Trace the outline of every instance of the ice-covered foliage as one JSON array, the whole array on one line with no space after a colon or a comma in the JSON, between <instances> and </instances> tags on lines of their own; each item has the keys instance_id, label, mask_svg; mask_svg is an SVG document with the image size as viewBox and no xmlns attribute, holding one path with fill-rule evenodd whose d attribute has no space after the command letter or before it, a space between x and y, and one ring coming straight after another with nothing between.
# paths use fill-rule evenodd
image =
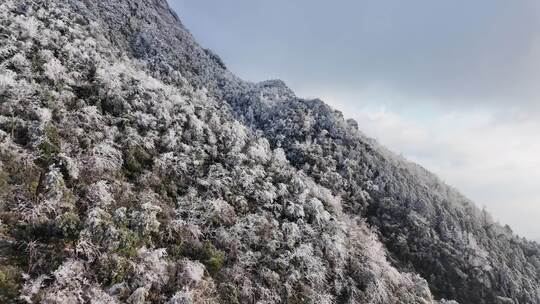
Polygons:
<instances>
[{"instance_id":1,"label":"ice-covered foliage","mask_svg":"<svg viewBox=\"0 0 540 304\"><path fill-rule=\"evenodd\" d=\"M0 302L5 303L418 303L438 303L434 297L455 299L462 303L539 303L540 250L537 244L516 237L426 171L396 157L359 133L356 126L320 101L297 99L281 80L255 84L244 82L232 75L215 54L199 47L163 0L111 0L85 1L5 0L0 5Z\"/></svg>"}]
</instances>

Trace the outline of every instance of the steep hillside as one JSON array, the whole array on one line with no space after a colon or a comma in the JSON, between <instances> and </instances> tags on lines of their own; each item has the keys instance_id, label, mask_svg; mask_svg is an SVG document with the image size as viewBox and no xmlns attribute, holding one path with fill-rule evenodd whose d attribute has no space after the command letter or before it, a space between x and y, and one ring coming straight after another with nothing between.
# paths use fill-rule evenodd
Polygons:
<instances>
[{"instance_id":1,"label":"steep hillside","mask_svg":"<svg viewBox=\"0 0 540 304\"><path fill-rule=\"evenodd\" d=\"M301 100L279 80L255 84L242 81L230 73L217 55L200 47L163 0L7 0L0 4L0 303L452 303L443 298L465 303L540 303L540 249L537 244L515 237L509 228L493 223L489 215L421 168L393 155L359 132L355 123L318 100Z\"/></svg>"}]
</instances>

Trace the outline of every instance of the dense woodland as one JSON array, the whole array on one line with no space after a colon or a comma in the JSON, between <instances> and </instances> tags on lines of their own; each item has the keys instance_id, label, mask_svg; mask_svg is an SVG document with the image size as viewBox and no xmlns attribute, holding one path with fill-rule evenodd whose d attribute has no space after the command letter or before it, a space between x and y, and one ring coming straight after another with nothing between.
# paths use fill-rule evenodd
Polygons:
<instances>
[{"instance_id":1,"label":"dense woodland","mask_svg":"<svg viewBox=\"0 0 540 304\"><path fill-rule=\"evenodd\" d=\"M5 0L0 6L0 303L382 303L540 304L540 246L514 235L509 227L494 222L487 211L481 209L424 169L389 152L359 131L356 123L319 100L301 100L279 80L250 84L229 73L219 56L199 46L163 0L52 0Z\"/></svg>"}]
</instances>

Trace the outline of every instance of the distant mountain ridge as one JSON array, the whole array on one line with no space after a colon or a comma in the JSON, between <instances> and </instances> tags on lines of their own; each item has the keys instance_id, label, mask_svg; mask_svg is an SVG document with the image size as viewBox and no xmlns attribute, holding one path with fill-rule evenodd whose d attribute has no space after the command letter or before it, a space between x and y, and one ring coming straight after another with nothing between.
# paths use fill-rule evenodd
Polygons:
<instances>
[{"instance_id":1,"label":"distant mountain ridge","mask_svg":"<svg viewBox=\"0 0 540 304\"><path fill-rule=\"evenodd\" d=\"M494 222L488 214L424 169L397 156L362 134L357 124L321 101L300 99L281 80L247 83L230 72L219 56L199 45L164 0L53 0L7 0L0 4L0 302L11 303L456 303L540 303L540 245L515 236L510 229Z\"/></svg>"}]
</instances>

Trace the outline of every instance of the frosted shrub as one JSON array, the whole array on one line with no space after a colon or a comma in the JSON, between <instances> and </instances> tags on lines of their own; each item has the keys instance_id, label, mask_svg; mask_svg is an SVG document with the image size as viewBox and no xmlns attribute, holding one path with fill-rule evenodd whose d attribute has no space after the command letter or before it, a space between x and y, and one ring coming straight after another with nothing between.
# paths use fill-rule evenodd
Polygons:
<instances>
[{"instance_id":1,"label":"frosted shrub","mask_svg":"<svg viewBox=\"0 0 540 304\"><path fill-rule=\"evenodd\" d=\"M179 291L166 303L169 304L191 304L193 303L192 296L189 292Z\"/></svg>"},{"instance_id":2,"label":"frosted shrub","mask_svg":"<svg viewBox=\"0 0 540 304\"><path fill-rule=\"evenodd\" d=\"M266 163L270 160L272 156L270 148L270 146L267 140L263 138L262 138L260 139L259 139L251 145L248 149L248 155L253 159L258 162L262 163Z\"/></svg>"},{"instance_id":3,"label":"frosted shrub","mask_svg":"<svg viewBox=\"0 0 540 304\"><path fill-rule=\"evenodd\" d=\"M272 161L275 164L284 165L282 164L287 164L288 162L286 155L283 149L282 148L278 148L273 150Z\"/></svg>"},{"instance_id":4,"label":"frosted shrub","mask_svg":"<svg viewBox=\"0 0 540 304\"><path fill-rule=\"evenodd\" d=\"M147 201L141 205L140 210L134 211L131 213L130 220L133 226L137 228L139 232L143 235L148 235L159 231L160 223L157 218L157 214L161 211L161 208L155 205L151 202Z\"/></svg>"},{"instance_id":5,"label":"frosted shrub","mask_svg":"<svg viewBox=\"0 0 540 304\"><path fill-rule=\"evenodd\" d=\"M99 287L97 286L92 286L88 292L89 296L89 304L115 304L119 303L117 300L108 294Z\"/></svg>"},{"instance_id":6,"label":"frosted shrub","mask_svg":"<svg viewBox=\"0 0 540 304\"><path fill-rule=\"evenodd\" d=\"M304 276L306 276L307 281L311 283L314 288L322 288L326 282L326 270L323 261L314 252L312 244L307 243L307 244L304 243L297 247L293 253L293 257L296 263L300 263L300 267L303 271Z\"/></svg>"},{"instance_id":7,"label":"frosted shrub","mask_svg":"<svg viewBox=\"0 0 540 304\"><path fill-rule=\"evenodd\" d=\"M132 304L145 304L146 302L146 298L148 294L148 289L144 287L139 287L133 292L127 300L127 303Z\"/></svg>"},{"instance_id":8,"label":"frosted shrub","mask_svg":"<svg viewBox=\"0 0 540 304\"><path fill-rule=\"evenodd\" d=\"M9 88L13 86L17 83L15 79L17 75L14 71L9 70L1 71L0 69L0 93L2 93L6 92Z\"/></svg>"},{"instance_id":9,"label":"frosted shrub","mask_svg":"<svg viewBox=\"0 0 540 304\"><path fill-rule=\"evenodd\" d=\"M88 278L84 277L85 266L81 261L70 259L65 262L53 273L55 280L53 284L43 291L43 303L53 303L57 304L68 303L79 303L84 302L85 294L92 294L93 296L91 303L99 304L104 303L115 303L116 301L103 292L96 284L91 282Z\"/></svg>"},{"instance_id":10,"label":"frosted shrub","mask_svg":"<svg viewBox=\"0 0 540 304\"><path fill-rule=\"evenodd\" d=\"M309 217L311 222L316 225L319 226L324 225L330 218L331 217L329 213L325 210L324 206L321 201L315 198L312 198L306 205L306 209L305 207L306 212Z\"/></svg>"},{"instance_id":11,"label":"frosted shrub","mask_svg":"<svg viewBox=\"0 0 540 304\"><path fill-rule=\"evenodd\" d=\"M114 199L110 191L110 187L105 180L101 180L89 186L87 190L87 198L89 201L91 206L97 206L103 208L105 208L113 203Z\"/></svg>"},{"instance_id":12,"label":"frosted shrub","mask_svg":"<svg viewBox=\"0 0 540 304\"><path fill-rule=\"evenodd\" d=\"M89 233L89 235L95 238L101 238L105 236L106 232L109 228L112 223L112 218L110 214L106 211L98 207L93 207L89 212L85 222L85 228Z\"/></svg>"},{"instance_id":13,"label":"frosted shrub","mask_svg":"<svg viewBox=\"0 0 540 304\"><path fill-rule=\"evenodd\" d=\"M287 223L283 223L281 228L283 232L284 237L286 241L287 246L290 248L294 248L296 243L301 241L301 232L297 224L288 222Z\"/></svg>"},{"instance_id":14,"label":"frosted shrub","mask_svg":"<svg viewBox=\"0 0 540 304\"><path fill-rule=\"evenodd\" d=\"M52 58L48 58L48 61L44 64L43 69L44 67L44 75L54 82L61 80L64 76L66 72L66 70L59 60L53 57Z\"/></svg>"},{"instance_id":15,"label":"frosted shrub","mask_svg":"<svg viewBox=\"0 0 540 304\"><path fill-rule=\"evenodd\" d=\"M37 38L38 29L40 22L35 18L33 16L27 17L23 15L19 15L14 18L15 23L17 26L19 31L18 34L19 34L21 38L25 39L26 38Z\"/></svg>"},{"instance_id":16,"label":"frosted shrub","mask_svg":"<svg viewBox=\"0 0 540 304\"><path fill-rule=\"evenodd\" d=\"M58 286L67 286L77 281L82 281L82 278L84 266L81 261L73 260L68 260L57 269L53 274L56 281L55 281Z\"/></svg>"},{"instance_id":17,"label":"frosted shrub","mask_svg":"<svg viewBox=\"0 0 540 304\"><path fill-rule=\"evenodd\" d=\"M26 281L22 289L20 298L27 303L34 303L33 299L35 295L37 295L44 286L44 282L50 278L46 275L41 275L35 279L30 279L27 274L23 276Z\"/></svg>"},{"instance_id":18,"label":"frosted shrub","mask_svg":"<svg viewBox=\"0 0 540 304\"><path fill-rule=\"evenodd\" d=\"M181 271L179 275L181 282L187 285L195 285L203 279L205 271L205 266L199 262L195 262L188 260L183 260L181 263Z\"/></svg>"},{"instance_id":19,"label":"frosted shrub","mask_svg":"<svg viewBox=\"0 0 540 304\"><path fill-rule=\"evenodd\" d=\"M153 285L160 287L166 284L169 279L169 269L170 265L166 258L167 254L166 249L160 249L150 250L142 246L137 253L138 257L136 262L132 263L132 265L135 277L134 279L138 286L148 289Z\"/></svg>"},{"instance_id":20,"label":"frosted shrub","mask_svg":"<svg viewBox=\"0 0 540 304\"><path fill-rule=\"evenodd\" d=\"M72 180L76 180L79 178L80 174L80 165L77 160L74 159L63 153L62 153L58 155L58 157L60 159L60 163L62 167L66 172L67 176L67 178Z\"/></svg>"},{"instance_id":21,"label":"frosted shrub","mask_svg":"<svg viewBox=\"0 0 540 304\"><path fill-rule=\"evenodd\" d=\"M303 205L291 202L286 203L285 211L285 215L290 218L293 219L300 219L304 218L305 214Z\"/></svg>"},{"instance_id":22,"label":"frosted shrub","mask_svg":"<svg viewBox=\"0 0 540 304\"><path fill-rule=\"evenodd\" d=\"M214 218L216 222L222 223L229 226L234 224L236 221L236 215L235 211L233 207L223 200L216 200L211 203L213 208L213 218Z\"/></svg>"},{"instance_id":23,"label":"frosted shrub","mask_svg":"<svg viewBox=\"0 0 540 304\"><path fill-rule=\"evenodd\" d=\"M123 164L123 160L122 153L108 143L102 143L97 146L93 148L93 153L92 157L90 161L92 166L92 171L95 171L96 173L107 172L115 172L121 169Z\"/></svg>"}]
</instances>

